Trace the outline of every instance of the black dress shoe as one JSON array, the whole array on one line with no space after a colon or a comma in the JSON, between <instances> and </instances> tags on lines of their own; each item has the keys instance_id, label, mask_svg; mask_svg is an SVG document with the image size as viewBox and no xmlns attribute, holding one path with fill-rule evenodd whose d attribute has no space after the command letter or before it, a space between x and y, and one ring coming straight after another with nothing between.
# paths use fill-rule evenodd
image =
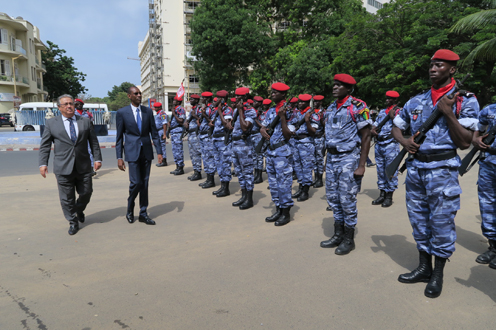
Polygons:
<instances>
[{"instance_id":1,"label":"black dress shoe","mask_svg":"<svg viewBox=\"0 0 496 330\"><path fill-rule=\"evenodd\" d=\"M85 214L82 212L78 212L77 215L78 221L82 223L86 222L85 221Z\"/></svg>"},{"instance_id":2,"label":"black dress shoe","mask_svg":"<svg viewBox=\"0 0 496 330\"><path fill-rule=\"evenodd\" d=\"M134 223L135 219L134 218L134 214L132 213L127 213L126 216L126 218L130 224Z\"/></svg>"},{"instance_id":3,"label":"black dress shoe","mask_svg":"<svg viewBox=\"0 0 496 330\"><path fill-rule=\"evenodd\" d=\"M78 224L72 224L74 225L70 225L69 232L68 230L69 235L73 235L77 233L79 231L79 227Z\"/></svg>"},{"instance_id":4,"label":"black dress shoe","mask_svg":"<svg viewBox=\"0 0 496 330\"><path fill-rule=\"evenodd\" d=\"M144 216L141 216L140 214L139 218L139 222L143 222L148 225L154 225L156 224L154 220L151 219L148 215Z\"/></svg>"}]
</instances>

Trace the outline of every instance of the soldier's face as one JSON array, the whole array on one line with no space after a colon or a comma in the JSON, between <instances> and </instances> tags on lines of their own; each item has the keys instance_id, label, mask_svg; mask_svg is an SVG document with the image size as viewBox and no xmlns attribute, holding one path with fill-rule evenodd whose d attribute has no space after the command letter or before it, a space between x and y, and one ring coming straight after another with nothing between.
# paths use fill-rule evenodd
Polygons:
<instances>
[{"instance_id":1,"label":"soldier's face","mask_svg":"<svg viewBox=\"0 0 496 330\"><path fill-rule=\"evenodd\" d=\"M308 107L309 102L308 104L308 102L300 101L298 103L298 108L299 110L303 110Z\"/></svg>"},{"instance_id":2,"label":"soldier's face","mask_svg":"<svg viewBox=\"0 0 496 330\"><path fill-rule=\"evenodd\" d=\"M83 108L83 104L81 102L77 101L74 103L75 108L78 110L82 110Z\"/></svg>"},{"instance_id":3,"label":"soldier's face","mask_svg":"<svg viewBox=\"0 0 496 330\"><path fill-rule=\"evenodd\" d=\"M333 84L333 93L332 91L333 97L334 97L338 99L342 99L351 93L351 86L341 83L343 82L337 81L335 80Z\"/></svg>"},{"instance_id":4,"label":"soldier's face","mask_svg":"<svg viewBox=\"0 0 496 330\"><path fill-rule=\"evenodd\" d=\"M190 103L193 107L194 106L198 104L198 99L192 98L190 98Z\"/></svg>"},{"instance_id":5,"label":"soldier's face","mask_svg":"<svg viewBox=\"0 0 496 330\"><path fill-rule=\"evenodd\" d=\"M391 106L395 104L396 100L395 98L388 98L390 97L386 98L385 104L387 107Z\"/></svg>"},{"instance_id":6,"label":"soldier's face","mask_svg":"<svg viewBox=\"0 0 496 330\"><path fill-rule=\"evenodd\" d=\"M456 71L456 67L447 62L436 60L430 62L429 75L431 82L434 86L439 86L440 88L442 84L449 83L450 78Z\"/></svg>"},{"instance_id":7,"label":"soldier's face","mask_svg":"<svg viewBox=\"0 0 496 330\"><path fill-rule=\"evenodd\" d=\"M317 110L318 109L322 106L322 101L314 101L314 106Z\"/></svg>"},{"instance_id":8,"label":"soldier's face","mask_svg":"<svg viewBox=\"0 0 496 330\"><path fill-rule=\"evenodd\" d=\"M259 101L254 101L253 106L253 107L257 109L263 104Z\"/></svg>"},{"instance_id":9,"label":"soldier's face","mask_svg":"<svg viewBox=\"0 0 496 330\"><path fill-rule=\"evenodd\" d=\"M271 95L271 99L276 103L278 103L284 99L286 95L285 93L276 90L272 90Z\"/></svg>"}]
</instances>

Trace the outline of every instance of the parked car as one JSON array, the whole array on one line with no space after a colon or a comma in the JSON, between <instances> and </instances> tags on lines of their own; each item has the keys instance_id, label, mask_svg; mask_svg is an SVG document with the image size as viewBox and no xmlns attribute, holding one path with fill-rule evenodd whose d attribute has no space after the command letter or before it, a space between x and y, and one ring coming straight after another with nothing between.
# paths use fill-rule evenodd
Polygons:
<instances>
[{"instance_id":1,"label":"parked car","mask_svg":"<svg viewBox=\"0 0 496 330\"><path fill-rule=\"evenodd\" d=\"M10 119L11 119L11 115L8 113L0 113L0 127L4 125L9 125L10 127L14 127L14 126Z\"/></svg>"}]
</instances>

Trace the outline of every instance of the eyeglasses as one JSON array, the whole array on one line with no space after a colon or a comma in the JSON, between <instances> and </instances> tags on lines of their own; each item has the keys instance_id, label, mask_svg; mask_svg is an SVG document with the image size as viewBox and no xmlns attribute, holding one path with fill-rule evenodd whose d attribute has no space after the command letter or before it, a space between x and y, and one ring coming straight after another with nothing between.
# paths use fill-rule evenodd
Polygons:
<instances>
[{"instance_id":1,"label":"eyeglasses","mask_svg":"<svg viewBox=\"0 0 496 330\"><path fill-rule=\"evenodd\" d=\"M138 95L142 95L142 93L140 92L135 92L137 93L133 93L131 94Z\"/></svg>"},{"instance_id":2,"label":"eyeglasses","mask_svg":"<svg viewBox=\"0 0 496 330\"><path fill-rule=\"evenodd\" d=\"M59 106L66 107L70 106L74 106L74 103L73 102L69 102L67 103L59 104Z\"/></svg>"}]
</instances>

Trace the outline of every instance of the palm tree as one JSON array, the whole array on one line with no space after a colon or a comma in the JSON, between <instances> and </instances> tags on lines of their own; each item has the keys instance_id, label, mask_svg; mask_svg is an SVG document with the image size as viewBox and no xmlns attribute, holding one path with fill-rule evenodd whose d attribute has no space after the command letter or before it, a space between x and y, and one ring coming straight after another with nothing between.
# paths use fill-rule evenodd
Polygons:
<instances>
[{"instance_id":1,"label":"palm tree","mask_svg":"<svg viewBox=\"0 0 496 330\"><path fill-rule=\"evenodd\" d=\"M496 24L496 9L490 9L486 10L483 10L465 17L461 19L452 27L451 31L457 33L462 33L485 27L487 26ZM467 57L464 61L464 63L470 63L476 60L492 62L496 61L496 37L483 43L474 49ZM485 2L489 3L492 8L496 8L496 0L486 0Z\"/></svg>"}]
</instances>

